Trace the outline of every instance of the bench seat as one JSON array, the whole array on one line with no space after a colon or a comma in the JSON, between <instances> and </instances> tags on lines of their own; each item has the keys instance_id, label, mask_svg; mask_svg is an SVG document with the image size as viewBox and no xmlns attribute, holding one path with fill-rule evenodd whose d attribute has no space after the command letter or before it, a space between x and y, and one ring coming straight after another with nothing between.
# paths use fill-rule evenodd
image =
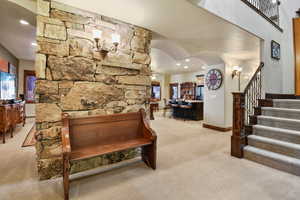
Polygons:
<instances>
[{"instance_id":1,"label":"bench seat","mask_svg":"<svg viewBox=\"0 0 300 200\"><path fill-rule=\"evenodd\" d=\"M70 160L73 161L85 159L98 156L116 152L128 149L140 147L152 144L152 142L150 139L140 138L136 138L138 139L134 139L123 142L119 142L100 146L94 145L96 146L84 147L76 149L73 149L70 156Z\"/></svg>"}]
</instances>

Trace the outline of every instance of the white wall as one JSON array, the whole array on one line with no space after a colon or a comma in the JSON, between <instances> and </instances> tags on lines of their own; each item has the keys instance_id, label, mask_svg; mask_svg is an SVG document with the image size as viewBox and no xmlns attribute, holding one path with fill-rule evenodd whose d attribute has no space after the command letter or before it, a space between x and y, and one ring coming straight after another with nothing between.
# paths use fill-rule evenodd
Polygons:
<instances>
[{"instance_id":1,"label":"white wall","mask_svg":"<svg viewBox=\"0 0 300 200\"><path fill-rule=\"evenodd\" d=\"M19 88L18 93L20 94L24 94L24 70L35 70L35 65L34 61L20 60L19 63L19 69L18 76L19 74L18 82L18 86ZM33 117L31 116L35 116L35 104L26 104L26 116Z\"/></svg>"},{"instance_id":2,"label":"white wall","mask_svg":"<svg viewBox=\"0 0 300 200\"><path fill-rule=\"evenodd\" d=\"M224 128L231 127L231 125L228 126L226 123L225 101L225 85L226 87L225 76L224 79L221 87L217 90L208 90L207 86L205 84L204 97L204 123L215 126ZM223 76L225 75L225 65L223 64L217 64L219 65L214 65L206 67L205 75L208 71L212 69L218 69L222 72Z\"/></svg>"},{"instance_id":3,"label":"white wall","mask_svg":"<svg viewBox=\"0 0 300 200\"><path fill-rule=\"evenodd\" d=\"M159 107L162 108L163 108L164 104L163 98L164 100L164 98L169 99L168 93L169 95L168 89L167 91L166 86L168 79L168 75L162 74L156 74L158 73L151 75L155 77L156 78L151 80L154 81L156 81L160 83L161 91L161 101L159 101Z\"/></svg>"},{"instance_id":4,"label":"white wall","mask_svg":"<svg viewBox=\"0 0 300 200\"><path fill-rule=\"evenodd\" d=\"M284 32L282 33L266 20L241 1L233 0L219 1L221 0L190 0L196 3L200 6L225 19L256 35L264 40L261 46L262 47L261 58L264 63L265 61L265 67L263 72L264 78L264 85L266 92L271 92L294 93L294 61L293 40L292 19L295 15L295 11L300 8L300 0L282 0L280 8L280 25ZM271 59L271 53L270 46L271 40L275 40L281 44L282 57L280 61Z\"/></svg>"}]
</instances>

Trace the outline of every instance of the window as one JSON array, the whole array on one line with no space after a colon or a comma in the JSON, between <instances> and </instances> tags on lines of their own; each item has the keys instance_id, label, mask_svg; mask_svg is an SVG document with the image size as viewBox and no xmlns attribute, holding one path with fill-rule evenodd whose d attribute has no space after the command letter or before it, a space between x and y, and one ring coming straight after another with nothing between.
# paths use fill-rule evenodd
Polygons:
<instances>
[{"instance_id":1,"label":"window","mask_svg":"<svg viewBox=\"0 0 300 200\"><path fill-rule=\"evenodd\" d=\"M35 73L36 72L32 71L25 70L24 73L24 95L26 103L35 103L35 90L36 78Z\"/></svg>"},{"instance_id":2,"label":"window","mask_svg":"<svg viewBox=\"0 0 300 200\"><path fill-rule=\"evenodd\" d=\"M161 99L161 90L160 83L158 82L152 82L151 94L151 98L152 100L156 100L160 101Z\"/></svg>"},{"instance_id":3,"label":"window","mask_svg":"<svg viewBox=\"0 0 300 200\"><path fill-rule=\"evenodd\" d=\"M172 83L174 84L170 84L170 99L177 99L178 97L178 83Z\"/></svg>"}]
</instances>

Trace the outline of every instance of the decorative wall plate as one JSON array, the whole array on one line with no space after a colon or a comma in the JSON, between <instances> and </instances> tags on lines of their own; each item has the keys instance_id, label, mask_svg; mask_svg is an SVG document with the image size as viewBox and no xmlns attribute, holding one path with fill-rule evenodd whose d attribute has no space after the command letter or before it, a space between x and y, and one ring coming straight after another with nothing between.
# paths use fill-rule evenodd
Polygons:
<instances>
[{"instance_id":1,"label":"decorative wall plate","mask_svg":"<svg viewBox=\"0 0 300 200\"><path fill-rule=\"evenodd\" d=\"M271 56L273 59L280 60L281 55L280 44L276 42L273 40L271 42Z\"/></svg>"},{"instance_id":2,"label":"decorative wall plate","mask_svg":"<svg viewBox=\"0 0 300 200\"><path fill-rule=\"evenodd\" d=\"M209 70L209 71L206 76L205 82L209 90L216 90L220 88L222 84L223 80L222 72L218 69L213 69Z\"/></svg>"}]
</instances>

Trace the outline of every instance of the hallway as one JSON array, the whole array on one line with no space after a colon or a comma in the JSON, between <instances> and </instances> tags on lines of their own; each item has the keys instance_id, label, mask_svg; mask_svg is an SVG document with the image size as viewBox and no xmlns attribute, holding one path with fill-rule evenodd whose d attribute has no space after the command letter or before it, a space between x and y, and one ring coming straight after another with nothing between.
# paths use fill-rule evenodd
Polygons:
<instances>
[{"instance_id":1,"label":"hallway","mask_svg":"<svg viewBox=\"0 0 300 200\"><path fill-rule=\"evenodd\" d=\"M211 199L232 200L249 200L253 198L267 200L297 200L300 194L300 178L295 176L248 161L235 159L229 155L230 139L230 133L221 133L202 128L202 124L198 122L182 121L156 116L156 120L151 122L153 129L158 133L158 167L156 171L152 171L139 161L132 161L136 163L82 179L75 179L71 185L71 199L90 200L94 199L117 200L146 200L150 199L185 200ZM21 145L32 125L32 122L26 124L25 129L18 128L13 140L9 139L6 145L0 145L1 159L0 200L14 200L18 199L27 200L52 200L63 199L62 185L62 179L57 179L39 182L37 178L34 147L21 148Z\"/></svg>"}]
</instances>

